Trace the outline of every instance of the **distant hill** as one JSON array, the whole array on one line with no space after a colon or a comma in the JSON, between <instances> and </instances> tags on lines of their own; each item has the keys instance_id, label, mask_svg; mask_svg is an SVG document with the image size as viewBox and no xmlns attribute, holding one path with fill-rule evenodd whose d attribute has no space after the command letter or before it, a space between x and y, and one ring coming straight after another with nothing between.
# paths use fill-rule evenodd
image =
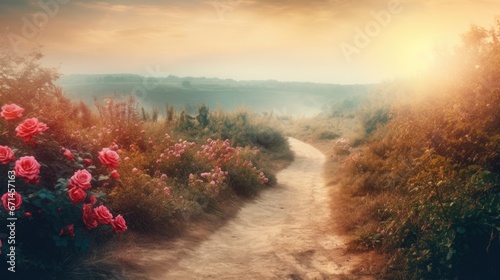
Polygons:
<instances>
[{"instance_id":1,"label":"distant hill","mask_svg":"<svg viewBox=\"0 0 500 280\"><path fill-rule=\"evenodd\" d=\"M69 97L82 100L90 105L94 105L94 97L100 100L113 95L124 96L133 96L146 108L157 106L163 109L167 103L178 109L186 109L193 114L197 105L205 104L212 108L221 107L226 110L231 110L238 107L246 107L258 112L272 112L276 114L283 114L301 116L311 116L330 109L331 106L361 97L367 94L372 85L345 85L310 83L294 82L281 82L272 80L262 81L237 81L229 79L182 77L171 76L165 77L146 77L130 74L100 74L96 75L72 75L64 76L57 82Z\"/></svg>"}]
</instances>

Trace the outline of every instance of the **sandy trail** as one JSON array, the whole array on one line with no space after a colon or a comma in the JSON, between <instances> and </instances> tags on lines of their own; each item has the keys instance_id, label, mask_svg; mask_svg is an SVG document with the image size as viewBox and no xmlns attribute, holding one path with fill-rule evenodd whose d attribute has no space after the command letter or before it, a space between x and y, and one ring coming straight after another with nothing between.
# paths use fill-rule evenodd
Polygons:
<instances>
[{"instance_id":1,"label":"sandy trail","mask_svg":"<svg viewBox=\"0 0 500 280\"><path fill-rule=\"evenodd\" d=\"M158 246L154 248L144 248L140 262L147 263L149 267L147 279L163 280L168 279L350 279L350 271L357 260L343 253L344 241L332 233L328 190L322 177L325 156L317 149L296 139L289 138L290 145L295 154L295 161L287 168L278 174L278 185L262 192L259 197L243 206L236 216L196 246L187 246L188 241L180 239L167 246Z\"/></svg>"}]
</instances>

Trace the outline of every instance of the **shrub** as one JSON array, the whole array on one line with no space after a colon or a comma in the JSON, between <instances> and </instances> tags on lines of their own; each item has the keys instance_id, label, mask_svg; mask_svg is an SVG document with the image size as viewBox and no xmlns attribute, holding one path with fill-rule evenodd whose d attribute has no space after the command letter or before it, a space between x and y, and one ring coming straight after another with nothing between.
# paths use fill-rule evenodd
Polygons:
<instances>
[{"instance_id":1,"label":"shrub","mask_svg":"<svg viewBox=\"0 0 500 280\"><path fill-rule=\"evenodd\" d=\"M344 169L352 175L357 194L370 195L373 200L390 192L392 201L386 204L377 230L363 233L360 237L362 243L373 244L390 255L390 260L387 277L404 274L406 278L449 279L459 277L485 279L497 278L500 274L497 264L500 253L499 241L500 219L500 181L498 148L500 143L500 118L496 111L500 107L499 88L490 84L486 85L480 81L482 76L498 76L498 56L500 45L495 38L500 35L500 21L496 30L489 32L475 27L464 38L464 43L452 60L447 60L446 75L437 85L429 85L428 90L439 90L440 94L405 107L391 111L392 118L384 129L376 132L358 156L353 155L346 160ZM462 83L450 83L459 79Z\"/></svg>"}]
</instances>

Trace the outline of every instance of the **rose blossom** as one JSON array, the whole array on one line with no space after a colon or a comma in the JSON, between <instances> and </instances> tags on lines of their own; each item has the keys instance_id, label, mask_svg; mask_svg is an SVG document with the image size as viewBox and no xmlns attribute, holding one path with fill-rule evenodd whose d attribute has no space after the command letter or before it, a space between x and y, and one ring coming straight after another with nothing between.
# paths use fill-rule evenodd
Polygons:
<instances>
[{"instance_id":1,"label":"rose blossom","mask_svg":"<svg viewBox=\"0 0 500 280\"><path fill-rule=\"evenodd\" d=\"M86 166L88 166L92 164L92 159L86 159L88 158L84 159L83 160L83 164Z\"/></svg>"},{"instance_id":2,"label":"rose blossom","mask_svg":"<svg viewBox=\"0 0 500 280\"><path fill-rule=\"evenodd\" d=\"M68 184L68 188L72 188L75 187L80 188L85 191L91 188L91 184L90 184L92 177L90 173L87 170L83 169L75 172L73 176L71 177L69 182Z\"/></svg>"},{"instance_id":3,"label":"rose blossom","mask_svg":"<svg viewBox=\"0 0 500 280\"><path fill-rule=\"evenodd\" d=\"M98 157L102 164L106 165L108 168L112 169L116 169L116 168L119 164L119 155L114 151L108 148L103 148L103 150L99 152L99 156Z\"/></svg>"},{"instance_id":4,"label":"rose blossom","mask_svg":"<svg viewBox=\"0 0 500 280\"><path fill-rule=\"evenodd\" d=\"M65 148L63 148L62 151L64 156L70 160L74 160L75 158L71 151Z\"/></svg>"},{"instance_id":5,"label":"rose blossom","mask_svg":"<svg viewBox=\"0 0 500 280\"><path fill-rule=\"evenodd\" d=\"M97 201L97 200L94 195L89 195L89 199L88 200L90 204L94 205Z\"/></svg>"},{"instance_id":6,"label":"rose blossom","mask_svg":"<svg viewBox=\"0 0 500 280\"><path fill-rule=\"evenodd\" d=\"M109 224L112 220L112 215L109 211L106 206L101 205L93 209L96 219L99 223L100 224Z\"/></svg>"},{"instance_id":7,"label":"rose blossom","mask_svg":"<svg viewBox=\"0 0 500 280\"><path fill-rule=\"evenodd\" d=\"M19 193L15 192L13 193L6 193L1 197L2 203L4 207L7 211L13 211L8 207L13 205L14 207L14 210L18 210L22 204L22 197ZM10 200L11 204L9 206L9 202Z\"/></svg>"},{"instance_id":8,"label":"rose blossom","mask_svg":"<svg viewBox=\"0 0 500 280\"><path fill-rule=\"evenodd\" d=\"M14 170L17 176L23 177L26 183L33 183L37 184L39 181L40 165L37 161L33 156L24 156L15 162L15 165Z\"/></svg>"},{"instance_id":9,"label":"rose blossom","mask_svg":"<svg viewBox=\"0 0 500 280\"><path fill-rule=\"evenodd\" d=\"M83 209L82 207L83 214L82 219L85 226L88 230L90 230L97 227L98 225L98 223L96 219L92 208L92 204L84 204Z\"/></svg>"},{"instance_id":10,"label":"rose blossom","mask_svg":"<svg viewBox=\"0 0 500 280\"><path fill-rule=\"evenodd\" d=\"M22 108L19 106L15 104L6 104L1 107L2 111L1 110L0 115L6 119L7 120L12 120L17 118L22 117L23 111L24 113L24 108Z\"/></svg>"},{"instance_id":11,"label":"rose blossom","mask_svg":"<svg viewBox=\"0 0 500 280\"><path fill-rule=\"evenodd\" d=\"M7 164L15 159L13 151L7 146L1 146L0 144L0 163L5 164Z\"/></svg>"},{"instance_id":12,"label":"rose blossom","mask_svg":"<svg viewBox=\"0 0 500 280\"><path fill-rule=\"evenodd\" d=\"M75 225L71 224L67 226L66 227L61 229L59 233L60 236L64 235L68 235L72 237L75 237L74 232L74 226Z\"/></svg>"},{"instance_id":13,"label":"rose blossom","mask_svg":"<svg viewBox=\"0 0 500 280\"><path fill-rule=\"evenodd\" d=\"M114 170L110 173L110 177L114 179L118 179L120 176L120 175L117 170Z\"/></svg>"},{"instance_id":14,"label":"rose blossom","mask_svg":"<svg viewBox=\"0 0 500 280\"><path fill-rule=\"evenodd\" d=\"M38 134L42 134L44 131L48 129L48 128L45 124L41 122L36 118L29 118L31 119L27 119L22 123L16 127L15 131L17 132L16 136L23 138L25 142L30 142L34 136Z\"/></svg>"},{"instance_id":15,"label":"rose blossom","mask_svg":"<svg viewBox=\"0 0 500 280\"><path fill-rule=\"evenodd\" d=\"M87 193L83 190L82 189L77 187L72 187L74 188L69 189L68 194L70 199L74 205L75 205L84 201L87 196Z\"/></svg>"},{"instance_id":16,"label":"rose blossom","mask_svg":"<svg viewBox=\"0 0 500 280\"><path fill-rule=\"evenodd\" d=\"M111 225L116 233L122 233L126 231L127 229L126 223L124 218L120 215L118 215L111 221Z\"/></svg>"}]
</instances>

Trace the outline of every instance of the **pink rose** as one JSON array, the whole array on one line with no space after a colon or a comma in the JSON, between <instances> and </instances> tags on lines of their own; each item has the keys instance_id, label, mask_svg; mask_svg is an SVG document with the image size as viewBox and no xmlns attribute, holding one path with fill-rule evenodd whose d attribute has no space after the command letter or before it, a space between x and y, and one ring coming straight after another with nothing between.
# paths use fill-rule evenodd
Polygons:
<instances>
[{"instance_id":1,"label":"pink rose","mask_svg":"<svg viewBox=\"0 0 500 280\"><path fill-rule=\"evenodd\" d=\"M171 196L171 192L169 188L170 187L164 187L164 189L163 190L165 195L169 197Z\"/></svg>"},{"instance_id":2,"label":"pink rose","mask_svg":"<svg viewBox=\"0 0 500 280\"><path fill-rule=\"evenodd\" d=\"M42 134L44 131L48 129L48 128L45 123L39 122L37 118L29 118L31 119L27 119L22 123L16 127L15 131L17 132L16 136L23 138L25 142L30 142L34 136L38 134Z\"/></svg>"},{"instance_id":3,"label":"pink rose","mask_svg":"<svg viewBox=\"0 0 500 280\"><path fill-rule=\"evenodd\" d=\"M6 104L1 107L2 111L1 110L0 115L6 119L7 120L12 120L21 117L24 111L24 109L19 106L15 104Z\"/></svg>"},{"instance_id":4,"label":"pink rose","mask_svg":"<svg viewBox=\"0 0 500 280\"><path fill-rule=\"evenodd\" d=\"M109 211L106 206L101 205L93 209L96 219L99 223L100 224L109 224L112 220L112 215Z\"/></svg>"},{"instance_id":5,"label":"pink rose","mask_svg":"<svg viewBox=\"0 0 500 280\"><path fill-rule=\"evenodd\" d=\"M63 148L62 151L64 156L70 160L74 160L75 158L73 154L72 155L71 151L65 148Z\"/></svg>"},{"instance_id":6,"label":"pink rose","mask_svg":"<svg viewBox=\"0 0 500 280\"><path fill-rule=\"evenodd\" d=\"M13 151L7 146L1 146L0 144L0 163L5 164L7 164L15 159Z\"/></svg>"},{"instance_id":7,"label":"pink rose","mask_svg":"<svg viewBox=\"0 0 500 280\"><path fill-rule=\"evenodd\" d=\"M83 209L82 207L83 213L82 219L85 226L88 230L90 230L97 227L98 225L98 223L96 219L92 208L92 204L84 204Z\"/></svg>"},{"instance_id":8,"label":"pink rose","mask_svg":"<svg viewBox=\"0 0 500 280\"><path fill-rule=\"evenodd\" d=\"M74 205L75 205L84 201L87 196L87 193L83 190L82 189L77 187L72 187L74 188L69 189L68 194L70 199Z\"/></svg>"},{"instance_id":9,"label":"pink rose","mask_svg":"<svg viewBox=\"0 0 500 280\"><path fill-rule=\"evenodd\" d=\"M89 195L89 200L88 200L90 204L95 205L93 204L97 203L97 200L94 195Z\"/></svg>"},{"instance_id":10,"label":"pink rose","mask_svg":"<svg viewBox=\"0 0 500 280\"><path fill-rule=\"evenodd\" d=\"M110 173L110 177L114 179L118 179L120 176L120 175L117 170L114 170Z\"/></svg>"},{"instance_id":11,"label":"pink rose","mask_svg":"<svg viewBox=\"0 0 500 280\"><path fill-rule=\"evenodd\" d=\"M112 169L116 169L116 168L119 164L119 155L114 151L108 148L103 148L103 150L99 152L99 156L98 157L102 164L106 165L108 168Z\"/></svg>"},{"instance_id":12,"label":"pink rose","mask_svg":"<svg viewBox=\"0 0 500 280\"><path fill-rule=\"evenodd\" d=\"M111 225L116 233L122 233L126 231L127 229L126 223L124 218L120 215L118 215L111 221Z\"/></svg>"},{"instance_id":13,"label":"pink rose","mask_svg":"<svg viewBox=\"0 0 500 280\"><path fill-rule=\"evenodd\" d=\"M90 173L86 170L82 169L75 172L73 176L70 179L68 186L69 189L76 187L76 188L80 188L85 191L91 188L91 184L90 184L92 177Z\"/></svg>"},{"instance_id":14,"label":"pink rose","mask_svg":"<svg viewBox=\"0 0 500 280\"><path fill-rule=\"evenodd\" d=\"M15 192L11 193L6 193L2 196L1 200L4 207L7 211L12 211L12 209L8 209L13 206L14 206L14 210L18 210L22 204L22 197L19 193ZM10 201L10 206L9 204Z\"/></svg>"},{"instance_id":15,"label":"pink rose","mask_svg":"<svg viewBox=\"0 0 500 280\"><path fill-rule=\"evenodd\" d=\"M37 161L33 156L24 156L15 162L15 165L14 170L17 176L23 177L26 183L32 183L37 184L39 181L40 165Z\"/></svg>"}]
</instances>

